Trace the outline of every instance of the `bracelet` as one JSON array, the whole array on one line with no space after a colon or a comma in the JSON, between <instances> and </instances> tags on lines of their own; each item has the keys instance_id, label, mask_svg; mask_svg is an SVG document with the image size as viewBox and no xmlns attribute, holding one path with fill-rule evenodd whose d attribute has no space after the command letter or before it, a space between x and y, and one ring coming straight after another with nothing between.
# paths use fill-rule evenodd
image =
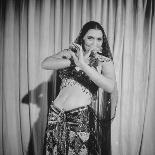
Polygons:
<instances>
[{"instance_id":1,"label":"bracelet","mask_svg":"<svg viewBox=\"0 0 155 155\"><path fill-rule=\"evenodd\" d=\"M70 67L75 67L76 65L73 59L73 57L71 57L70 59L69 57L70 63Z\"/></svg>"}]
</instances>

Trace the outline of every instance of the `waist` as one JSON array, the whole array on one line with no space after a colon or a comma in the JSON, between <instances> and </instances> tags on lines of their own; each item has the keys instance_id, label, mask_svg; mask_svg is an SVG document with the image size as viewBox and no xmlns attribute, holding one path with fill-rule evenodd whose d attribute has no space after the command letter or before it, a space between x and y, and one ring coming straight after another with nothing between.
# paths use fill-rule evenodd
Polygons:
<instances>
[{"instance_id":1,"label":"waist","mask_svg":"<svg viewBox=\"0 0 155 155\"><path fill-rule=\"evenodd\" d=\"M90 105L82 106L69 110L66 110L62 108L57 107L52 101L52 104L50 105L50 109L52 109L55 113L60 114L61 113L68 114L72 114L77 113L78 115L80 111L88 111L88 109L92 107L88 106Z\"/></svg>"},{"instance_id":2,"label":"waist","mask_svg":"<svg viewBox=\"0 0 155 155\"><path fill-rule=\"evenodd\" d=\"M83 106L86 106L90 104L91 102L91 96L85 94L81 94L81 92L78 92L76 89L76 93L74 90L70 91L72 90L68 90L68 88L64 88L66 89L61 90L59 94L56 98L53 103L55 105L61 109L69 110L72 109Z\"/></svg>"},{"instance_id":3,"label":"waist","mask_svg":"<svg viewBox=\"0 0 155 155\"><path fill-rule=\"evenodd\" d=\"M57 106L68 110L68 109L72 109L77 107L89 105L91 103L92 97L92 93L86 88L82 85L80 84L76 81L72 79L63 79L62 82L59 94L55 100L54 99L54 104L57 105Z\"/></svg>"},{"instance_id":4,"label":"waist","mask_svg":"<svg viewBox=\"0 0 155 155\"><path fill-rule=\"evenodd\" d=\"M58 126L63 126L63 128L66 127L67 124L73 125L71 128L73 129L73 128L74 124L75 126L79 126L78 130L81 130L86 129L86 128L89 124L89 120L90 114L92 111L90 106L84 106L72 109L73 110L65 110L61 109L53 104L52 103L49 109L49 115L48 120L49 126L51 123L51 126L55 128L54 126L56 125L58 130Z\"/></svg>"}]
</instances>

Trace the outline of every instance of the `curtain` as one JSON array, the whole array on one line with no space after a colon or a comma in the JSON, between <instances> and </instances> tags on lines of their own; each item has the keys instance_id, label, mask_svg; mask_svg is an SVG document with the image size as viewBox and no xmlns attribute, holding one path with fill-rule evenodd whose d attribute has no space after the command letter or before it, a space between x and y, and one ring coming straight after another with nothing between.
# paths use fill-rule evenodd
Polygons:
<instances>
[{"instance_id":1,"label":"curtain","mask_svg":"<svg viewBox=\"0 0 155 155\"><path fill-rule=\"evenodd\" d=\"M0 154L5 155L20 155L31 154L40 155L43 153L44 137L46 127L48 106L57 94L57 88L56 73L53 71L46 71L41 68L41 61L45 58L59 51L64 48L68 48L69 44L75 39L79 32L82 25L91 20L97 21L101 23L107 35L112 53L114 58L114 62L118 91L118 100L116 116L112 124L111 134L112 150L112 154L117 155L155 155L155 122L154 118L155 104L155 60L154 62L155 54L155 25L154 6L155 4L153 0L133 0L129 1L125 0L33 0L29 1L23 0L1 0L0 7Z\"/></svg>"}]
</instances>

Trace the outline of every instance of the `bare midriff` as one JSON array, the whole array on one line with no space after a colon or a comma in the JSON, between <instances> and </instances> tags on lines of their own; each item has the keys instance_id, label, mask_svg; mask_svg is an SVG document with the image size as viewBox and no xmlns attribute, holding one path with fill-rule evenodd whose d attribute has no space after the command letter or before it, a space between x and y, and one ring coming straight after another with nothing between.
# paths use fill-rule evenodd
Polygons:
<instances>
[{"instance_id":1,"label":"bare midriff","mask_svg":"<svg viewBox=\"0 0 155 155\"><path fill-rule=\"evenodd\" d=\"M73 85L68 85L64 87L60 90L59 94L54 101L54 105L58 107L60 109L69 110L80 107L89 105L91 102L91 94L87 89L86 91L81 88L84 87L77 83Z\"/></svg>"}]
</instances>

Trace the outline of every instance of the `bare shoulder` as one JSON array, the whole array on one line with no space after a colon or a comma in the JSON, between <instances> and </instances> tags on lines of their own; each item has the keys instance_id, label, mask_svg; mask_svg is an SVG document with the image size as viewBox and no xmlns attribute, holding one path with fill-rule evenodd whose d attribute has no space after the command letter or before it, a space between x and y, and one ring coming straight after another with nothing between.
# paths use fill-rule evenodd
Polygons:
<instances>
[{"instance_id":1,"label":"bare shoulder","mask_svg":"<svg viewBox=\"0 0 155 155\"><path fill-rule=\"evenodd\" d=\"M104 56L101 56L99 59L100 62L102 67L102 73L107 77L112 78L110 79L115 79L115 75L114 64L112 59Z\"/></svg>"}]
</instances>

